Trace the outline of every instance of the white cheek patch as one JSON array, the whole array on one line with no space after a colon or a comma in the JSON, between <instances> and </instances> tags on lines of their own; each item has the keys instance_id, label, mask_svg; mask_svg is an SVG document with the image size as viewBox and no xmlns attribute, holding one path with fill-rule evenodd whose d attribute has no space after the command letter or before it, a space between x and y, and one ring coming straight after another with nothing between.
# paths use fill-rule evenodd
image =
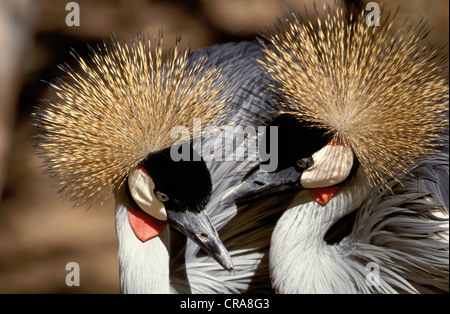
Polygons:
<instances>
[{"instance_id":1,"label":"white cheek patch","mask_svg":"<svg viewBox=\"0 0 450 314\"><path fill-rule=\"evenodd\" d=\"M150 215L159 220L166 221L167 219L167 215L164 204L158 200L153 191L155 187L154 183L150 176L145 169L141 167L137 167L130 172L128 179L128 184L131 195L133 199L143 211Z\"/></svg>"},{"instance_id":2,"label":"white cheek patch","mask_svg":"<svg viewBox=\"0 0 450 314\"><path fill-rule=\"evenodd\" d=\"M332 141L315 153L313 155L314 164L303 172L300 181L301 185L305 188L315 188L332 186L341 182L348 177L352 168L354 156L352 150L348 147Z\"/></svg>"}]
</instances>

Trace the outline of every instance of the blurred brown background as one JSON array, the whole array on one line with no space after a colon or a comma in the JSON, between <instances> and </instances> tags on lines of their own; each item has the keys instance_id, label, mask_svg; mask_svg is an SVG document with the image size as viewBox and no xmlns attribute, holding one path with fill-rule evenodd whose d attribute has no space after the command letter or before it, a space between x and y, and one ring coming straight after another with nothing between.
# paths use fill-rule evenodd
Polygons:
<instances>
[{"instance_id":1,"label":"blurred brown background","mask_svg":"<svg viewBox=\"0 0 450 314\"><path fill-rule=\"evenodd\" d=\"M87 54L87 44L94 44L114 33L124 36L140 31L144 34L156 34L159 29L163 30L166 46L170 46L178 34L183 34L183 42L190 42L193 50L217 43L253 39L255 35L265 27L270 27L277 16L282 17L289 8L303 10L305 6L312 10L312 1L290 0L201 0L192 1L172 0L167 1L77 0L80 8L80 26L68 27L65 22L67 1L59 0L0 0L0 293L119 293L117 247L114 224L114 211L113 196L102 205L94 204L91 208L73 209L71 204L59 199L50 179L41 173L41 162L33 152L31 136L34 132L30 115L40 99L45 98L46 84L42 81L51 81L61 73L57 68L58 64L75 61L69 53L72 48L82 56ZM399 20L419 21L423 16L433 27L431 39L444 43L448 54L448 0L397 0L387 2L386 8L395 10L400 5ZM69 287L65 285L66 264L73 261L80 265L81 281L79 287ZM317 7L321 7L323 2L333 4L334 0L326 1L315 0ZM364 1L352 0L345 4L355 3L364 6Z\"/></svg>"}]
</instances>

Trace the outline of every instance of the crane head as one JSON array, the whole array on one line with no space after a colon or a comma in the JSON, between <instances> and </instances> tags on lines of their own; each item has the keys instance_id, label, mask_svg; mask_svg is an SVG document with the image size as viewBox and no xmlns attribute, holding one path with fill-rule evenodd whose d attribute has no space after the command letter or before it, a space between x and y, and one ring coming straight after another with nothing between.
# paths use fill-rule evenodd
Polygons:
<instances>
[{"instance_id":1,"label":"crane head","mask_svg":"<svg viewBox=\"0 0 450 314\"><path fill-rule=\"evenodd\" d=\"M141 165L132 170L127 180L129 192L132 200L129 210L129 222L136 236L143 242L155 237L168 224L191 239L201 247L223 267L232 274L234 273L232 262L228 252L219 237L205 210L207 204L211 196L212 186L210 174L203 160L198 156L188 161L174 161L170 155L170 149L166 149L151 154L143 161ZM191 147L191 154L197 154Z\"/></svg>"},{"instance_id":2,"label":"crane head","mask_svg":"<svg viewBox=\"0 0 450 314\"><path fill-rule=\"evenodd\" d=\"M341 143L333 140L333 136L324 129L299 120L295 115L283 114L273 120L267 130L263 140L269 141L272 127L278 127L278 158L279 162L275 171L266 171L264 165L271 161L265 161L255 168L245 177L243 182L224 196L224 203L237 202L244 202L270 196L277 193L310 189L310 193L318 203L325 204L338 189L339 185L349 177L354 163L354 157L352 151Z\"/></svg>"}]
</instances>

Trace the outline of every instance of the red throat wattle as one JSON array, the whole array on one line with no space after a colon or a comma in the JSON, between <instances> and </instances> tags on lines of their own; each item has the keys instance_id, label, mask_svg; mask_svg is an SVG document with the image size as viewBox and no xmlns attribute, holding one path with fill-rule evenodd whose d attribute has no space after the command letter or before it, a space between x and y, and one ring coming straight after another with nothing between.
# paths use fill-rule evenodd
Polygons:
<instances>
[{"instance_id":1,"label":"red throat wattle","mask_svg":"<svg viewBox=\"0 0 450 314\"><path fill-rule=\"evenodd\" d=\"M323 206L327 204L332 197L340 190L340 186L336 184L336 186L327 187L313 188L309 190L309 192L312 198L319 204Z\"/></svg>"},{"instance_id":2,"label":"red throat wattle","mask_svg":"<svg viewBox=\"0 0 450 314\"><path fill-rule=\"evenodd\" d=\"M156 237L158 235L163 231L167 224L153 217L141 210L136 209L132 206L128 206L128 218L130 225L136 236L140 241L145 242L152 238Z\"/></svg>"}]
</instances>

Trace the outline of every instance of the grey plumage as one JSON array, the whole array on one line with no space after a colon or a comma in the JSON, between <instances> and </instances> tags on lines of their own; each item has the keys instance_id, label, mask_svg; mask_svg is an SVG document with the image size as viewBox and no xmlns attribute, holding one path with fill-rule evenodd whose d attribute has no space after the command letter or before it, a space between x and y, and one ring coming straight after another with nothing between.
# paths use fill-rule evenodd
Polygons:
<instances>
[{"instance_id":1,"label":"grey plumage","mask_svg":"<svg viewBox=\"0 0 450 314\"><path fill-rule=\"evenodd\" d=\"M449 151L448 134L446 134L443 141L442 150L440 153L434 156L435 162L429 161L429 163L414 169L414 175L418 178L417 182L419 191L429 193L437 203L444 207L444 208L448 213L449 207L449 174L448 159Z\"/></svg>"}]
</instances>

